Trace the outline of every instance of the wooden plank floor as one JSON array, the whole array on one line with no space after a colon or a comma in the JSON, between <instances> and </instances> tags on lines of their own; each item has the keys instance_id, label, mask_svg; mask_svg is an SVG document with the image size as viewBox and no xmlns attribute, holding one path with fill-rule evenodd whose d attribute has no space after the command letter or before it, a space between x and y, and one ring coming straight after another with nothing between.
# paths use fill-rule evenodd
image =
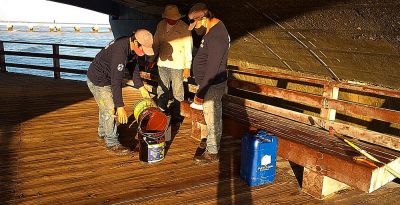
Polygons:
<instances>
[{"instance_id":1,"label":"wooden plank floor","mask_svg":"<svg viewBox=\"0 0 400 205\"><path fill-rule=\"evenodd\" d=\"M392 182L375 192L368 194L352 189L343 191L324 201L319 201L301 192L293 173L287 161L279 159L275 183L253 188L248 187L239 177L240 141L227 136L222 137L221 162L218 164L199 166L192 163L192 159L197 143L189 137L190 125L188 119L184 122L169 149L165 160L151 165L140 162L136 151L132 156L116 156L106 151L102 143L97 142L97 108L95 102L84 81L56 80L48 78L17 74L1 73L0 78L0 204L279 204L393 204L400 202L400 184ZM134 147L135 124L130 127L120 126L123 145ZM134 102L139 98L139 94L131 88L124 88L124 98L130 115Z\"/></svg>"}]
</instances>

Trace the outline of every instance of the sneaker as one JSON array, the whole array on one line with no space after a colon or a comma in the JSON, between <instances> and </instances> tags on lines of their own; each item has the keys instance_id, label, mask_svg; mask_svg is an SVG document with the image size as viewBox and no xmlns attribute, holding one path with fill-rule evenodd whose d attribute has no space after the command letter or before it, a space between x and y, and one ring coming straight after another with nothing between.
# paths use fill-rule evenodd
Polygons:
<instances>
[{"instance_id":1,"label":"sneaker","mask_svg":"<svg viewBox=\"0 0 400 205\"><path fill-rule=\"evenodd\" d=\"M201 156L194 159L195 160L197 164L208 164L212 163L219 162L219 155L217 154L212 154L206 151L201 155Z\"/></svg>"},{"instance_id":2,"label":"sneaker","mask_svg":"<svg viewBox=\"0 0 400 205\"><path fill-rule=\"evenodd\" d=\"M207 145L207 138L202 138L199 145L199 148L201 148L205 149Z\"/></svg>"},{"instance_id":3,"label":"sneaker","mask_svg":"<svg viewBox=\"0 0 400 205\"><path fill-rule=\"evenodd\" d=\"M105 136L99 136L98 134L97 141L99 142L103 142L105 138Z\"/></svg>"},{"instance_id":4,"label":"sneaker","mask_svg":"<svg viewBox=\"0 0 400 205\"><path fill-rule=\"evenodd\" d=\"M119 144L120 145L116 145L109 147L107 147L107 150L113 152L117 155L127 155L132 152L127 148Z\"/></svg>"}]
</instances>

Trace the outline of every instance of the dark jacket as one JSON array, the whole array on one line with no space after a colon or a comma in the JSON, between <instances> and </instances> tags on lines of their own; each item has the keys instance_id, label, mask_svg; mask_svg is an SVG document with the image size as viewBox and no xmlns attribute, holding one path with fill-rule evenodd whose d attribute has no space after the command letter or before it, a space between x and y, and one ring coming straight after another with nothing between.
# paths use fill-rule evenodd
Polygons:
<instances>
[{"instance_id":1,"label":"dark jacket","mask_svg":"<svg viewBox=\"0 0 400 205\"><path fill-rule=\"evenodd\" d=\"M200 86L196 94L197 98L204 99L210 85L215 85L223 82L227 80L227 69L228 50L230 46L230 38L226 28L224 24L220 21L214 26L210 30L203 38L200 45L193 62L193 72L196 83Z\"/></svg>"},{"instance_id":2,"label":"dark jacket","mask_svg":"<svg viewBox=\"0 0 400 205\"><path fill-rule=\"evenodd\" d=\"M107 86L111 85L112 92L114 105L116 107L123 107L124 105L122 95L122 84L127 62L128 62L129 58L136 58L136 55L131 51L129 43L129 37L122 37L112 41L103 49L98 53L94 59L89 67L87 74L88 79L95 85L100 87ZM136 88L143 86L143 82L142 82L139 74L139 70L136 68L134 72L133 77L134 84Z\"/></svg>"}]
</instances>

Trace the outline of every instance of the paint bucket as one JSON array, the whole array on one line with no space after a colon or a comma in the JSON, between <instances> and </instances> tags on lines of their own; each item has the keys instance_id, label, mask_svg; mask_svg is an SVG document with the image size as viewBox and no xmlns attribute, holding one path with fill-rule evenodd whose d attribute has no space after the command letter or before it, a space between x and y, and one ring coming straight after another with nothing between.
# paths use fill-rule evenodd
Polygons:
<instances>
[{"instance_id":1,"label":"paint bucket","mask_svg":"<svg viewBox=\"0 0 400 205\"><path fill-rule=\"evenodd\" d=\"M138 121L139 115L146 109L150 107L157 107L156 103L151 99L149 98L144 98L135 103L135 105L133 107L133 111L135 119Z\"/></svg>"},{"instance_id":2,"label":"paint bucket","mask_svg":"<svg viewBox=\"0 0 400 205\"><path fill-rule=\"evenodd\" d=\"M140 160L145 162L152 163L160 161L164 159L165 145L165 134L168 129L168 118L159 108L150 106L141 111L137 119L138 124L139 148L140 149L139 156ZM150 103L145 105L151 105Z\"/></svg>"},{"instance_id":3,"label":"paint bucket","mask_svg":"<svg viewBox=\"0 0 400 205\"><path fill-rule=\"evenodd\" d=\"M165 141L159 141L149 137L143 136L140 140L140 146L139 159L144 162L151 163L159 162L160 161L164 159L165 155Z\"/></svg>"}]
</instances>

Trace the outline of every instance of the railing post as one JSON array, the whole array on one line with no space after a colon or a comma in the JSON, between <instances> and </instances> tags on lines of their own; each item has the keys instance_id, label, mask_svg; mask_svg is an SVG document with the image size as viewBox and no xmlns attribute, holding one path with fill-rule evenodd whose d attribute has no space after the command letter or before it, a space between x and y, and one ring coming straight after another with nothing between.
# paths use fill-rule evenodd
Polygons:
<instances>
[{"instance_id":1,"label":"railing post","mask_svg":"<svg viewBox=\"0 0 400 205\"><path fill-rule=\"evenodd\" d=\"M59 46L58 44L54 44L52 45L53 49L53 62L54 74L54 78L56 79L60 79L60 65L59 50Z\"/></svg>"},{"instance_id":2,"label":"railing post","mask_svg":"<svg viewBox=\"0 0 400 205\"><path fill-rule=\"evenodd\" d=\"M0 72L7 72L5 62L4 44L1 40L0 42Z\"/></svg>"},{"instance_id":3,"label":"railing post","mask_svg":"<svg viewBox=\"0 0 400 205\"><path fill-rule=\"evenodd\" d=\"M339 88L334 86L335 85L328 84L324 86L323 96L324 98L323 106L320 113L321 118L326 119L332 121L334 121L336 117L336 111L335 109L331 109L328 107L327 106L327 101L329 101L329 99L338 99L339 92Z\"/></svg>"}]
</instances>

